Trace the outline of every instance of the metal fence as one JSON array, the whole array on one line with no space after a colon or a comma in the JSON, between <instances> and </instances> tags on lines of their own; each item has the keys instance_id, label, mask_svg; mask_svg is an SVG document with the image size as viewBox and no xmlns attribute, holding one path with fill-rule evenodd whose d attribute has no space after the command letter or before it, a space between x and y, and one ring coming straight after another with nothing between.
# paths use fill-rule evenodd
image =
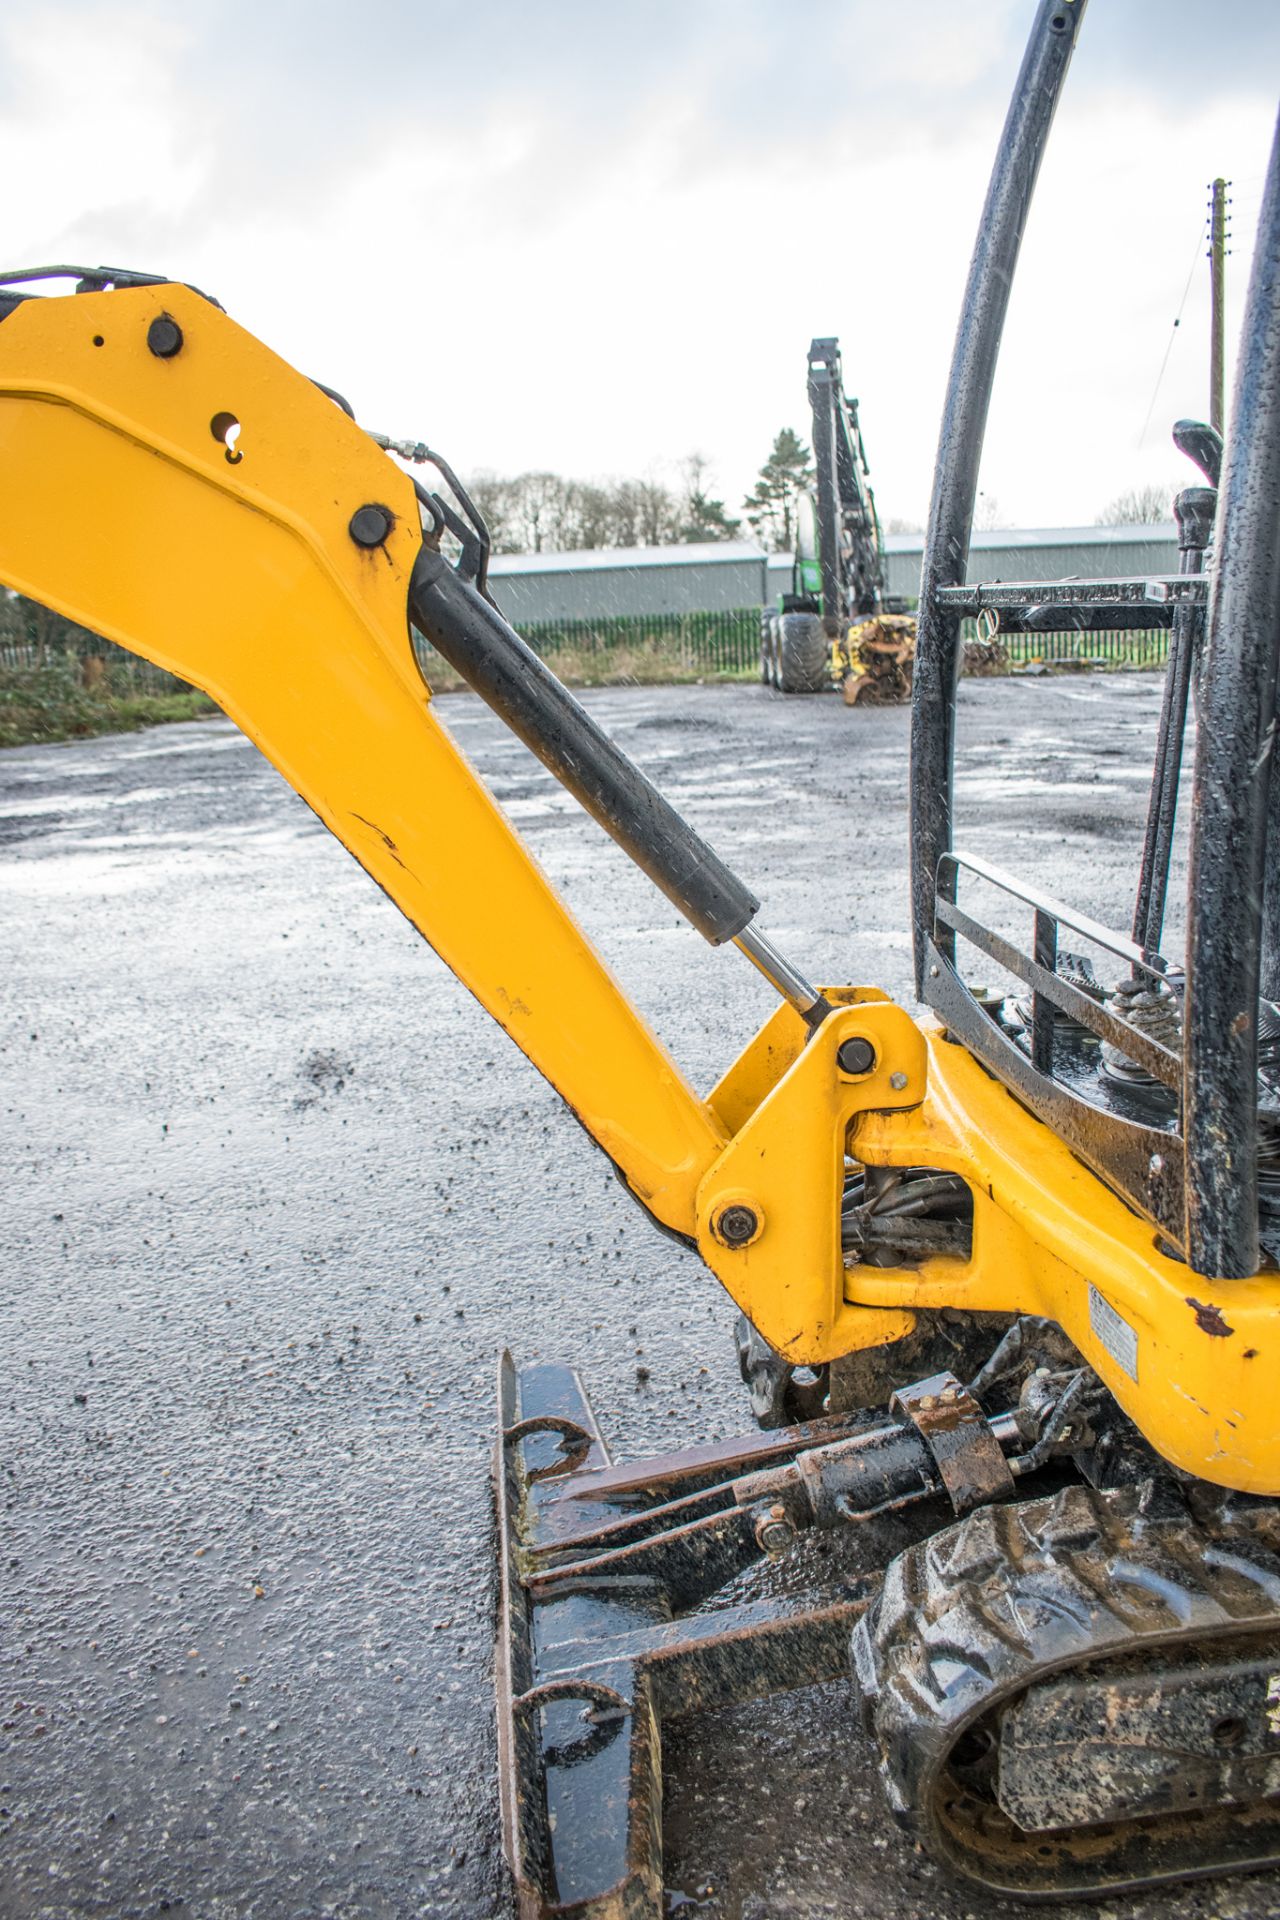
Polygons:
<instances>
[{"instance_id":1,"label":"metal fence","mask_svg":"<svg viewBox=\"0 0 1280 1920\"><path fill-rule=\"evenodd\" d=\"M689 672L754 674L759 667L761 609L747 608L699 613L618 617L530 624L521 631L534 650L554 664L558 654L597 656L640 652ZM87 657L103 658L113 690L164 693L185 690L186 683L135 654L70 626L37 641L0 632L0 668L23 670L74 663L78 669ZM1070 632L1000 636L1012 667L1036 664L1117 667L1158 667L1166 661L1168 642L1167 630L1094 633ZM964 623L964 638L975 638L974 623ZM429 658L431 649L417 636L421 653Z\"/></svg>"},{"instance_id":2,"label":"metal fence","mask_svg":"<svg viewBox=\"0 0 1280 1920\"><path fill-rule=\"evenodd\" d=\"M759 607L727 610L530 623L521 627L522 635L536 652L552 661L558 653L601 654L630 650L660 654L684 668L726 672L750 672L759 668L761 615Z\"/></svg>"},{"instance_id":3,"label":"metal fence","mask_svg":"<svg viewBox=\"0 0 1280 1920\"><path fill-rule=\"evenodd\" d=\"M666 656L686 669L754 673L759 666L761 609L748 608L729 611L531 624L520 629L532 648L554 664L556 654L567 652L598 654L637 648ZM1066 632L1001 636L1011 667L1035 664L1122 667L1162 666L1167 656L1168 631L1129 631L1097 633ZM965 623L965 639L975 638L973 623Z\"/></svg>"},{"instance_id":4,"label":"metal fence","mask_svg":"<svg viewBox=\"0 0 1280 1920\"><path fill-rule=\"evenodd\" d=\"M1169 634L1167 629L1097 632L1025 633L996 636L1005 646L1011 666L1024 666L1040 662L1049 665L1075 664L1080 666L1097 665L1107 667L1155 667L1163 665L1167 658ZM966 638L973 639L974 633L966 622Z\"/></svg>"},{"instance_id":5,"label":"metal fence","mask_svg":"<svg viewBox=\"0 0 1280 1920\"><path fill-rule=\"evenodd\" d=\"M72 669L83 677L86 660L102 660L105 678L112 692L163 694L189 691L188 683L145 659L102 638L74 630L68 635L59 634L47 640L33 642L0 635L0 668L26 673L42 669Z\"/></svg>"}]
</instances>

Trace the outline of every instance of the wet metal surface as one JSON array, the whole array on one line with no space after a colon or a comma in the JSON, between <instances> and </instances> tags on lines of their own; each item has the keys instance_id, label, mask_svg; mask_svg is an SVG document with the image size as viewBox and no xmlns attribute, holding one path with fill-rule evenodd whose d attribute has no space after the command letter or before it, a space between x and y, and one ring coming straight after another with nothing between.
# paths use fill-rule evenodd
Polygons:
<instances>
[{"instance_id":1,"label":"wet metal surface","mask_svg":"<svg viewBox=\"0 0 1280 1920\"><path fill-rule=\"evenodd\" d=\"M503 1915L491 1682L493 1581L488 1480L497 1351L580 1364L619 1458L731 1434L747 1424L726 1302L695 1261L650 1231L573 1121L370 883L227 722L213 721L112 740L0 754L0 893L6 937L0 1000L0 1127L5 1141L0 1428L4 1523L0 1624L0 1908L6 1920L123 1919L167 1911L203 1920ZM588 694L589 706L765 901L768 928L817 980L868 980L905 997L911 976L904 809L908 713L734 687ZM666 1754L666 1870L681 1912L746 1917L1010 1912L941 1880L887 1824L848 1682L673 1727ZM957 838L1119 928L1128 925L1160 693L1156 676L968 683L961 690ZM739 953L713 953L469 695L439 708L697 1084L707 1086L773 1006L769 989ZM1254 1880L1111 1905L1123 1915L1267 1914L1280 1904L1274 1881ZM1167 951L1178 954L1179 834ZM866 1551L892 1549L889 1521Z\"/></svg>"}]
</instances>

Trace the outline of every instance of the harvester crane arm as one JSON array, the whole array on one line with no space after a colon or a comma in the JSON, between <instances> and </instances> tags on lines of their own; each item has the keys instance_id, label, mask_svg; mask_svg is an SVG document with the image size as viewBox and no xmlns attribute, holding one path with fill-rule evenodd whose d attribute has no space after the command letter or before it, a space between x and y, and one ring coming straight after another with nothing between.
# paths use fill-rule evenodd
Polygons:
<instances>
[{"instance_id":1,"label":"harvester crane arm","mask_svg":"<svg viewBox=\"0 0 1280 1920\"><path fill-rule=\"evenodd\" d=\"M812 339L807 356L807 387L812 435L813 485L796 498L796 545L789 592L783 594L779 608L765 607L762 619L762 677L766 684L786 693L815 692L842 683L849 705L870 696L868 704L909 697L912 624L901 619L906 604L887 597L883 544L855 398L845 392L839 339L826 336Z\"/></svg>"},{"instance_id":2,"label":"harvester crane arm","mask_svg":"<svg viewBox=\"0 0 1280 1920\"><path fill-rule=\"evenodd\" d=\"M881 611L885 587L881 535L858 416L858 403L845 393L838 339L814 338L809 349L808 396L810 402L816 482L816 515L822 583L822 611L831 635L844 634L851 620L868 617Z\"/></svg>"}]
</instances>

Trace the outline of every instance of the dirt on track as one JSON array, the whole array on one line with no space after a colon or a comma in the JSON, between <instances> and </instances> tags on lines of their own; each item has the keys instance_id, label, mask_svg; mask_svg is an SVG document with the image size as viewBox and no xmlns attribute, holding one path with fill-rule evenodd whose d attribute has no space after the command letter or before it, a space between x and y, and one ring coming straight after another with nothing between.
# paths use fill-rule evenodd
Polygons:
<instances>
[{"instance_id":1,"label":"dirt on track","mask_svg":"<svg viewBox=\"0 0 1280 1920\"><path fill-rule=\"evenodd\" d=\"M493 1600L488 1472L496 1352L580 1363L605 1428L627 1455L737 1431L748 1418L729 1345L730 1306L694 1261L653 1233L558 1101L309 812L227 722L215 720L130 737L0 754L0 887L8 936L0 1006L0 1103L6 1152L0 1429L5 1495L0 1672L0 1913L7 1919L406 1920L409 1915L503 1916L507 1911L497 1828L490 1658ZM909 991L906 841L907 713L733 687L601 690L586 702L764 898L761 925L813 976ZM668 1730L667 1871L673 1911L737 1917L1013 1913L943 1881L888 1825L847 1684ZM1150 677L967 684L962 691L961 839L1116 925L1126 924L1160 684ZM474 700L459 695L438 708L696 1085L710 1084L771 1009L771 993L737 953L712 953ZM1130 1916L1274 1913L1280 1898L1272 1876L1110 1903Z\"/></svg>"}]
</instances>

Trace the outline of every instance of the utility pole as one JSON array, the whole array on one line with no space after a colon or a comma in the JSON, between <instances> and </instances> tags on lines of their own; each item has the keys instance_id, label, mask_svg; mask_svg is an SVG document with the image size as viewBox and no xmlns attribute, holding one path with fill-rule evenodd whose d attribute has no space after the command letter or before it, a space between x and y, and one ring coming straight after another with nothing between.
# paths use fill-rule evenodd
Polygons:
<instances>
[{"instance_id":1,"label":"utility pole","mask_svg":"<svg viewBox=\"0 0 1280 1920\"><path fill-rule=\"evenodd\" d=\"M1211 297L1210 392L1210 424L1221 434L1224 429L1224 289L1227 223L1227 188L1230 183L1219 176L1211 184L1209 249Z\"/></svg>"}]
</instances>

